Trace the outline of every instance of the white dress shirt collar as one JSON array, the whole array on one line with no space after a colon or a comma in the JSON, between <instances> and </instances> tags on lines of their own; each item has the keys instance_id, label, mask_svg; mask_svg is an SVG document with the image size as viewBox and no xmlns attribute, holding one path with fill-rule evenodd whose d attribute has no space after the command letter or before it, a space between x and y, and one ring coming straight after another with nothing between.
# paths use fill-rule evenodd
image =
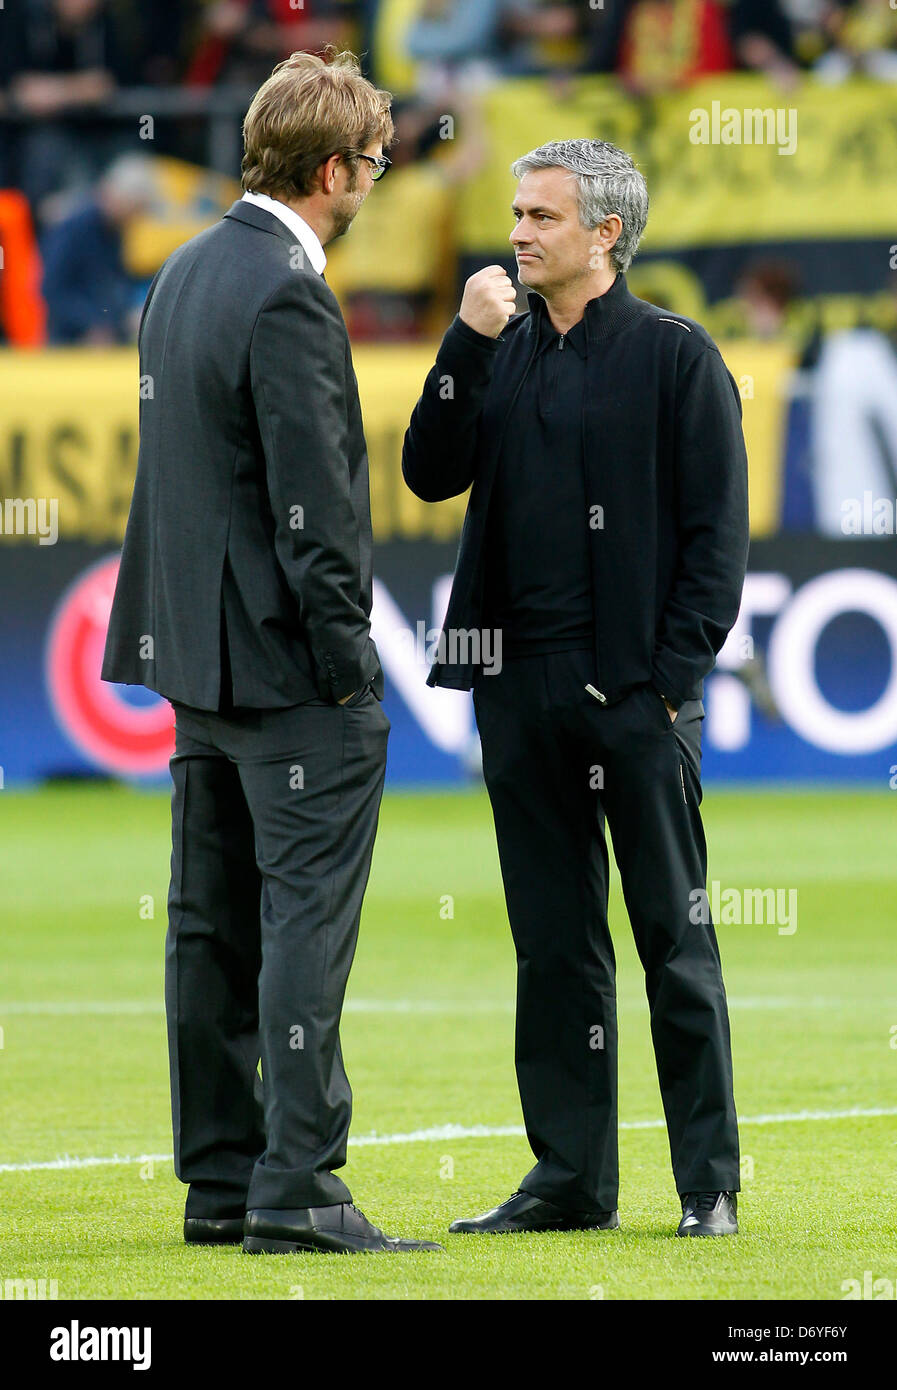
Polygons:
<instances>
[{"instance_id":1,"label":"white dress shirt collar","mask_svg":"<svg viewBox=\"0 0 897 1390\"><path fill-rule=\"evenodd\" d=\"M242 194L242 200L263 208L279 218L295 236L316 272L321 275L326 265L326 256L322 245L317 235L312 228L302 217L286 204L268 195L247 191Z\"/></svg>"}]
</instances>

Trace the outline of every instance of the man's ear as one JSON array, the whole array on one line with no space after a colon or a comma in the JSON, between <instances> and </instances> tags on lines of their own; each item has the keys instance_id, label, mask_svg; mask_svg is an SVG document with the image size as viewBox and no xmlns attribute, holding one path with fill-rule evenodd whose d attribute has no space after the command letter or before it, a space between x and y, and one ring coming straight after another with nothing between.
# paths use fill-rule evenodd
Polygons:
<instances>
[{"instance_id":1,"label":"man's ear","mask_svg":"<svg viewBox=\"0 0 897 1390\"><path fill-rule=\"evenodd\" d=\"M610 214L598 225L602 230L601 235L605 242L608 253L616 243L622 232L622 219L616 214Z\"/></svg>"},{"instance_id":2,"label":"man's ear","mask_svg":"<svg viewBox=\"0 0 897 1390\"><path fill-rule=\"evenodd\" d=\"M333 193L335 185L335 172L341 158L340 154L333 154L320 166L321 184L323 191L328 194Z\"/></svg>"}]
</instances>

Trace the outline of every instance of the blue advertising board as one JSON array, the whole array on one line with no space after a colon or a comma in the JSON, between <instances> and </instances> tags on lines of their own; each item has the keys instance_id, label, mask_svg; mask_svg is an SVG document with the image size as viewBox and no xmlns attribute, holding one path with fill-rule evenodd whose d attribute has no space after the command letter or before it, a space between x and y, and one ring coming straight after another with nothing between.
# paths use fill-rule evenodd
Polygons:
<instances>
[{"instance_id":1,"label":"blue advertising board","mask_svg":"<svg viewBox=\"0 0 897 1390\"><path fill-rule=\"evenodd\" d=\"M897 782L897 548L893 538L829 541L807 534L753 542L740 616L705 687L704 780L781 781ZM60 776L110 776L149 782L164 780L172 745L172 717L168 703L138 687L108 687L98 677L118 559L117 550L61 540L55 546L0 545L0 581L7 599L0 615L0 773L5 787ZM460 784L478 775L478 742L469 695L426 687L428 660L449 594L455 544L397 540L377 548L373 631L387 678L386 710L392 722L388 778L391 784Z\"/></svg>"}]
</instances>

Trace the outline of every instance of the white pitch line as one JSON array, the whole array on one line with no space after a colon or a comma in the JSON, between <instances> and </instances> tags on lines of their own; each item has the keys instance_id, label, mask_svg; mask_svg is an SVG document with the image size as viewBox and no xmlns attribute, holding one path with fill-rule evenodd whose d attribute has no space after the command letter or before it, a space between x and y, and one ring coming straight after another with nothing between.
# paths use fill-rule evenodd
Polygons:
<instances>
[{"instance_id":1,"label":"white pitch line","mask_svg":"<svg viewBox=\"0 0 897 1390\"><path fill-rule=\"evenodd\" d=\"M467 1138L523 1137L526 1131L521 1125L491 1126L484 1125L466 1126L451 1123L409 1132L383 1135L373 1133L348 1139L348 1144L355 1147L396 1145L426 1142L441 1142ZM53 1160L18 1164L0 1164L0 1173L82 1169L101 1166L125 1166L153 1162L172 1162L173 1154L168 1154L119 1155L78 1157L63 1155ZM831 1121L853 1118L876 1118L897 1116L897 1107L853 1108L835 1111L817 1110L763 1114L755 1116L739 1116L739 1125L769 1125L798 1122ZM618 1128L632 1131L662 1129L666 1127L663 1119L648 1119L639 1121L621 1121Z\"/></svg>"},{"instance_id":2,"label":"white pitch line","mask_svg":"<svg viewBox=\"0 0 897 1390\"><path fill-rule=\"evenodd\" d=\"M19 1164L0 1164L0 1172L29 1172L36 1171L71 1170L103 1166L128 1166L152 1161L157 1162L168 1162L173 1160L173 1153L165 1154L148 1154L137 1156L123 1156L119 1155L78 1157L66 1155L60 1156L53 1160Z\"/></svg>"},{"instance_id":3,"label":"white pitch line","mask_svg":"<svg viewBox=\"0 0 897 1390\"><path fill-rule=\"evenodd\" d=\"M514 1011L514 1000L480 1000L370 999L358 998L345 1001L343 1012L365 1014L456 1015L497 1013L508 1014ZM160 1015L164 1013L164 1003L160 1000L115 1000L109 1001L64 1000L60 1001L11 1001L0 1004L0 1020L5 1016L53 1016ZM841 998L780 996L733 996L728 999L729 1010L771 1010L791 1008L828 1008L849 1007L855 1002ZM621 997L618 1002L619 1010L644 1009L648 1005L643 996Z\"/></svg>"}]
</instances>

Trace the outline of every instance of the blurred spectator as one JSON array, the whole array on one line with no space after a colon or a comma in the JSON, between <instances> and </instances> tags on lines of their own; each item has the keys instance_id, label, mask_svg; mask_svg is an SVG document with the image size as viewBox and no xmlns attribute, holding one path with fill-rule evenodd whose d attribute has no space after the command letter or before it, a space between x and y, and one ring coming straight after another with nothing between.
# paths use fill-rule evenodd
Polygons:
<instances>
[{"instance_id":1,"label":"blurred spectator","mask_svg":"<svg viewBox=\"0 0 897 1390\"><path fill-rule=\"evenodd\" d=\"M855 73L863 73L872 78L892 82L897 81L897 9L878 0L844 0L828 7L826 28L834 46L816 63L815 71L824 81L839 82Z\"/></svg>"},{"instance_id":2,"label":"blurred spectator","mask_svg":"<svg viewBox=\"0 0 897 1390\"><path fill-rule=\"evenodd\" d=\"M122 252L123 236L129 222L144 213L153 201L155 189L152 161L145 156L129 155L117 159L101 179L93 196L57 225L44 237L44 295L49 309L49 341L54 344L105 345L131 341L135 336L139 313L140 285L125 269Z\"/></svg>"},{"instance_id":3,"label":"blurred spectator","mask_svg":"<svg viewBox=\"0 0 897 1390\"><path fill-rule=\"evenodd\" d=\"M794 344L795 368L787 381L788 404L784 429L781 522L784 531L818 531L835 538L858 533L847 525L846 508L862 516L864 495L871 499L897 499L897 337L863 326L826 335L813 323ZM788 310L800 292L797 275L788 262L768 261L751 264L737 285L749 333L768 342L794 336L788 326Z\"/></svg>"},{"instance_id":4,"label":"blurred spectator","mask_svg":"<svg viewBox=\"0 0 897 1390\"><path fill-rule=\"evenodd\" d=\"M784 335L786 328L786 313L797 294L797 278L789 263L776 261L753 262L742 274L736 288L745 311L746 329L750 336L766 340L778 338Z\"/></svg>"},{"instance_id":5,"label":"blurred spectator","mask_svg":"<svg viewBox=\"0 0 897 1390\"><path fill-rule=\"evenodd\" d=\"M608 0L601 6L581 12L589 41L584 67L591 72L618 72L626 88L634 94L650 94L687 85L705 75L741 67L759 70L781 85L791 85L797 76L790 21L778 0L636 0Z\"/></svg>"},{"instance_id":6,"label":"blurred spectator","mask_svg":"<svg viewBox=\"0 0 897 1390\"><path fill-rule=\"evenodd\" d=\"M4 15L2 67L4 110L22 121L17 141L18 182L41 217L41 199L67 185L90 182L108 159L108 128L89 119L89 113L108 98L119 82L129 77L110 7L101 0L21 0Z\"/></svg>"},{"instance_id":7,"label":"blurred spectator","mask_svg":"<svg viewBox=\"0 0 897 1390\"><path fill-rule=\"evenodd\" d=\"M897 338L868 327L830 334L822 346L813 392L813 473L817 529L833 537L858 534L847 525L850 508L866 515L877 500L893 504L897 498ZM876 534L864 523L860 534Z\"/></svg>"},{"instance_id":8,"label":"blurred spectator","mask_svg":"<svg viewBox=\"0 0 897 1390\"><path fill-rule=\"evenodd\" d=\"M202 8L199 19L199 35L186 77L187 84L202 86L225 82L256 87L269 76L273 66L294 51L319 51L329 43L341 48L352 46L356 5L349 0L266 0L213 0Z\"/></svg>"},{"instance_id":9,"label":"blurred spectator","mask_svg":"<svg viewBox=\"0 0 897 1390\"><path fill-rule=\"evenodd\" d=\"M133 81L148 85L167 85L181 80L190 55L199 14L204 7L201 0L154 0L141 4L139 0L129 0L138 13L131 14L126 35L133 58ZM122 0L116 0L116 15L122 15Z\"/></svg>"},{"instance_id":10,"label":"blurred spectator","mask_svg":"<svg viewBox=\"0 0 897 1390\"><path fill-rule=\"evenodd\" d=\"M737 60L741 67L762 72L774 82L783 87L793 86L799 75L799 68L794 57L794 41L790 22L778 0L733 0L730 21L731 36Z\"/></svg>"},{"instance_id":11,"label":"blurred spectator","mask_svg":"<svg viewBox=\"0 0 897 1390\"><path fill-rule=\"evenodd\" d=\"M583 17L589 7L570 3L566 0L509 0L502 17L503 42L511 50L502 65L506 73L550 73L561 70L581 67L583 52Z\"/></svg>"},{"instance_id":12,"label":"blurred spectator","mask_svg":"<svg viewBox=\"0 0 897 1390\"><path fill-rule=\"evenodd\" d=\"M875 79L897 81L897 6L878 0L729 0L729 31L738 67L764 72L772 81L787 87L797 80L801 68L810 68L825 81L838 82L855 73L863 73ZM621 0L626 8L633 0Z\"/></svg>"},{"instance_id":13,"label":"blurred spectator","mask_svg":"<svg viewBox=\"0 0 897 1390\"><path fill-rule=\"evenodd\" d=\"M420 64L418 89L431 98L437 90L470 90L501 76L517 76L549 73L559 68L580 65L580 27L579 8L567 0L420 0L416 15L404 36L409 56Z\"/></svg>"},{"instance_id":14,"label":"blurred spectator","mask_svg":"<svg viewBox=\"0 0 897 1390\"><path fill-rule=\"evenodd\" d=\"M636 95L648 95L686 85L704 75L732 70L734 63L734 54L728 31L726 10L718 0L607 0L603 9L590 10L586 19L589 29L589 45L585 66L590 71L617 72L627 90Z\"/></svg>"},{"instance_id":15,"label":"blurred spectator","mask_svg":"<svg viewBox=\"0 0 897 1390\"><path fill-rule=\"evenodd\" d=\"M837 0L782 0L782 8L790 28L793 52L796 60L802 68L810 68L832 43L829 31L832 13L837 7Z\"/></svg>"},{"instance_id":16,"label":"blurred spectator","mask_svg":"<svg viewBox=\"0 0 897 1390\"><path fill-rule=\"evenodd\" d=\"M782 472L780 495L780 525L783 530L806 532L815 529L815 511L811 438L813 382L819 353L820 337L818 324L797 332L788 311L798 303L801 289L799 276L794 266L786 260L762 260L750 263L740 276L736 287L744 315L744 331L751 337L766 343L786 343L792 366L783 376L783 390L786 396L784 421L781 440Z\"/></svg>"},{"instance_id":17,"label":"blurred spectator","mask_svg":"<svg viewBox=\"0 0 897 1390\"><path fill-rule=\"evenodd\" d=\"M427 87L427 73L435 69L443 82L450 76L463 78L466 73L483 69L491 73L496 70L500 55L499 26L504 0L422 0L417 17L406 32L406 42L409 55L416 61L425 65L422 87Z\"/></svg>"}]
</instances>

